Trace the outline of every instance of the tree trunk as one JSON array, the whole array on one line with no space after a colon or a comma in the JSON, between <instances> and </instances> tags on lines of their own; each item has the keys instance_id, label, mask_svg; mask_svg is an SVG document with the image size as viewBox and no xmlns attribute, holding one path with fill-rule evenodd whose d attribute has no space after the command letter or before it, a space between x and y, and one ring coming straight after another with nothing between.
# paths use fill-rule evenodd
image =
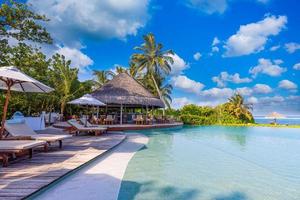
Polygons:
<instances>
[{"instance_id":1,"label":"tree trunk","mask_svg":"<svg viewBox=\"0 0 300 200\"><path fill-rule=\"evenodd\" d=\"M3 110L3 113L1 125L0 135L0 139L2 139L4 131L4 126L6 119L7 112L8 108L9 100L11 95L10 94L11 87L12 86L8 85L8 89L7 90L5 102Z\"/></svg>"},{"instance_id":2,"label":"tree trunk","mask_svg":"<svg viewBox=\"0 0 300 200\"><path fill-rule=\"evenodd\" d=\"M65 106L66 104L64 100L61 104L61 106L60 111L63 116L64 114Z\"/></svg>"},{"instance_id":3,"label":"tree trunk","mask_svg":"<svg viewBox=\"0 0 300 200\"><path fill-rule=\"evenodd\" d=\"M153 81L157 91L160 99L164 104L165 108L166 107L166 104L162 97L161 93L155 79L153 75L151 73L151 77ZM163 116L165 116L165 109L164 107L163 110Z\"/></svg>"}]
</instances>

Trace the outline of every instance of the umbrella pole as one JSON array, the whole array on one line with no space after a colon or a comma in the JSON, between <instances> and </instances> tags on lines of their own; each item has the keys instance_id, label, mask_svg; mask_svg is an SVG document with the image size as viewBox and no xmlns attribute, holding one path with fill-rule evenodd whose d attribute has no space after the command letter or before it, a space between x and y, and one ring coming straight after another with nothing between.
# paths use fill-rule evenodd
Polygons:
<instances>
[{"instance_id":1,"label":"umbrella pole","mask_svg":"<svg viewBox=\"0 0 300 200\"><path fill-rule=\"evenodd\" d=\"M8 106L10 97L11 86L10 84L6 84L8 85L8 89L7 90L5 102L3 110L2 120L1 125L0 135L0 139L2 139L4 131L4 126L6 118Z\"/></svg>"}]
</instances>

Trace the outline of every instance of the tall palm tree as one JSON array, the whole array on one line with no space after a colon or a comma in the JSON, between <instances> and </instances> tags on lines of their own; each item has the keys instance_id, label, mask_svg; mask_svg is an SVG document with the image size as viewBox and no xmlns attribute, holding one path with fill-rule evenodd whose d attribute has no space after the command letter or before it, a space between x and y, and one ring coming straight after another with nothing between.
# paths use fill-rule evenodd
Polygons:
<instances>
[{"instance_id":1,"label":"tall palm tree","mask_svg":"<svg viewBox=\"0 0 300 200\"><path fill-rule=\"evenodd\" d=\"M244 100L243 96L237 93L231 97L229 98L227 104L226 102L226 107L230 113L231 113L236 117L239 119L245 119L249 121L252 121L253 119L252 113L249 111L252 110L252 106L250 104L246 104Z\"/></svg>"},{"instance_id":2,"label":"tall palm tree","mask_svg":"<svg viewBox=\"0 0 300 200\"><path fill-rule=\"evenodd\" d=\"M165 77L158 73L154 75L154 78L157 84L161 97L161 99L166 107L170 108L171 106L172 100L171 95L173 88L171 84L164 84L165 80ZM159 96L154 83L152 80L151 76L148 74L146 74L141 81L144 86L155 95L158 96Z\"/></svg>"},{"instance_id":3,"label":"tall palm tree","mask_svg":"<svg viewBox=\"0 0 300 200\"><path fill-rule=\"evenodd\" d=\"M168 106L169 110L171 107L172 99L170 95L171 95L173 88L174 87L170 84L167 84L161 87L160 88L161 95L164 103L167 108Z\"/></svg>"},{"instance_id":4,"label":"tall palm tree","mask_svg":"<svg viewBox=\"0 0 300 200\"><path fill-rule=\"evenodd\" d=\"M95 70L94 69L93 74L96 78L95 84L97 87L101 87L110 80L110 78L115 76L115 74L111 71L107 70L109 71L103 70Z\"/></svg>"},{"instance_id":5,"label":"tall palm tree","mask_svg":"<svg viewBox=\"0 0 300 200\"><path fill-rule=\"evenodd\" d=\"M160 43L156 43L154 35L150 33L144 36L143 35L144 42L143 44L134 48L136 50L138 50L142 52L140 53L136 53L132 55L131 60L137 67L138 71L142 72L140 71L146 70L146 72L150 77L154 84L157 93L160 99L163 100L163 98L155 77L155 74L162 74L160 73L167 75L169 74L171 70L171 66L170 65L174 62L172 56L171 58L170 54L174 54L172 50L168 50L164 51L163 49L163 45Z\"/></svg>"}]
</instances>

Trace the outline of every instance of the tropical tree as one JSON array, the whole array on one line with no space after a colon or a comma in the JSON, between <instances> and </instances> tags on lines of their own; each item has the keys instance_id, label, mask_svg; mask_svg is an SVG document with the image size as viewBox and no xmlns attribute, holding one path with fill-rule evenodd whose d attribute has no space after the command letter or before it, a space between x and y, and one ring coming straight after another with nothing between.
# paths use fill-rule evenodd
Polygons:
<instances>
[{"instance_id":1,"label":"tropical tree","mask_svg":"<svg viewBox=\"0 0 300 200\"><path fill-rule=\"evenodd\" d=\"M243 96L238 93L235 94L229 98L227 103L225 105L225 109L237 118L243 120L249 121L249 122L253 121L253 117L250 111L252 108L253 107L249 104L246 104L244 100Z\"/></svg>"},{"instance_id":2,"label":"tropical tree","mask_svg":"<svg viewBox=\"0 0 300 200\"><path fill-rule=\"evenodd\" d=\"M161 95L161 99L166 107L169 108L171 107L172 100L171 95L173 88L173 86L172 85L167 83L165 85L165 77L162 75L158 73L157 72L154 76L154 78L157 84L159 90L159 94L151 77L150 74L147 74L143 77L142 82L144 86L156 96L157 96Z\"/></svg>"},{"instance_id":3,"label":"tropical tree","mask_svg":"<svg viewBox=\"0 0 300 200\"><path fill-rule=\"evenodd\" d=\"M65 57L63 55L55 54L53 57L53 59L51 71L52 79L56 94L60 104L60 111L62 115L65 111L65 107L68 101L81 89L80 87L80 83L78 80L78 69L70 67L71 61L69 60L66 61Z\"/></svg>"},{"instance_id":4,"label":"tropical tree","mask_svg":"<svg viewBox=\"0 0 300 200\"><path fill-rule=\"evenodd\" d=\"M52 39L46 29L42 26L40 22L48 21L47 17L35 13L28 8L27 4L18 2L11 0L6 0L0 7L0 66L4 66L11 61L11 57L9 55L13 52L13 48L21 43L24 45L25 41L30 41L40 43L52 43ZM15 41L16 44L10 45L7 40Z\"/></svg>"},{"instance_id":5,"label":"tropical tree","mask_svg":"<svg viewBox=\"0 0 300 200\"><path fill-rule=\"evenodd\" d=\"M96 87L101 87L111 79L111 77L114 77L115 75L112 71L100 70L95 70L93 71L93 75L94 75L96 79L95 78L95 83Z\"/></svg>"},{"instance_id":6,"label":"tropical tree","mask_svg":"<svg viewBox=\"0 0 300 200\"><path fill-rule=\"evenodd\" d=\"M120 66L116 66L116 73L112 72L112 73L116 74L127 73L127 69L125 67L118 65Z\"/></svg>"},{"instance_id":7,"label":"tropical tree","mask_svg":"<svg viewBox=\"0 0 300 200\"><path fill-rule=\"evenodd\" d=\"M131 62L135 64L139 72L144 71L146 71L146 73L151 79L152 80L155 87L157 93L160 99L163 100L163 99L158 83L157 85L157 80L155 79L155 75L158 74L168 75L170 73L171 69L171 64L173 64L173 59L170 55L170 54L174 54L172 50L168 50L164 51L163 49L163 45L160 43L156 43L155 36L151 33L148 34L142 37L145 39L143 44L134 48L136 50L140 51L140 53L136 53L132 55L131 60Z\"/></svg>"}]
</instances>

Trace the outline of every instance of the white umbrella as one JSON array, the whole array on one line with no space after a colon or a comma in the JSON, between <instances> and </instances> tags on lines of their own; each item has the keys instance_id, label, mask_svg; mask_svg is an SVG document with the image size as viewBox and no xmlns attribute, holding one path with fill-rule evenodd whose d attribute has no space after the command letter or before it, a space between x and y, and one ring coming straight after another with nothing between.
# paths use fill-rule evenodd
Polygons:
<instances>
[{"instance_id":1,"label":"white umbrella","mask_svg":"<svg viewBox=\"0 0 300 200\"><path fill-rule=\"evenodd\" d=\"M269 119L274 119L275 124L277 120L278 119L287 118L285 116L281 114L276 112L273 112L269 114L264 118Z\"/></svg>"},{"instance_id":2,"label":"white umbrella","mask_svg":"<svg viewBox=\"0 0 300 200\"><path fill-rule=\"evenodd\" d=\"M25 74L15 67L11 66L7 66L9 67L0 67L0 89L7 90L5 103L4 106L2 120L0 134L0 138L1 140L4 130L4 125L6 118L7 110L11 91L28 92L42 93L46 93L50 92L54 90L53 88L49 87L33 78L32 78Z\"/></svg>"},{"instance_id":3,"label":"white umbrella","mask_svg":"<svg viewBox=\"0 0 300 200\"><path fill-rule=\"evenodd\" d=\"M97 99L93 97L91 96L93 95L87 94L77 99L73 100L67 103L70 104L81 105L98 106L102 106L107 105Z\"/></svg>"},{"instance_id":4,"label":"white umbrella","mask_svg":"<svg viewBox=\"0 0 300 200\"><path fill-rule=\"evenodd\" d=\"M87 94L77 99L73 100L67 103L69 104L82 105L93 106L97 106L97 116L98 118L99 106L103 106L107 104L105 104L92 96L93 95ZM87 123L87 116L85 119L85 126Z\"/></svg>"}]
</instances>

